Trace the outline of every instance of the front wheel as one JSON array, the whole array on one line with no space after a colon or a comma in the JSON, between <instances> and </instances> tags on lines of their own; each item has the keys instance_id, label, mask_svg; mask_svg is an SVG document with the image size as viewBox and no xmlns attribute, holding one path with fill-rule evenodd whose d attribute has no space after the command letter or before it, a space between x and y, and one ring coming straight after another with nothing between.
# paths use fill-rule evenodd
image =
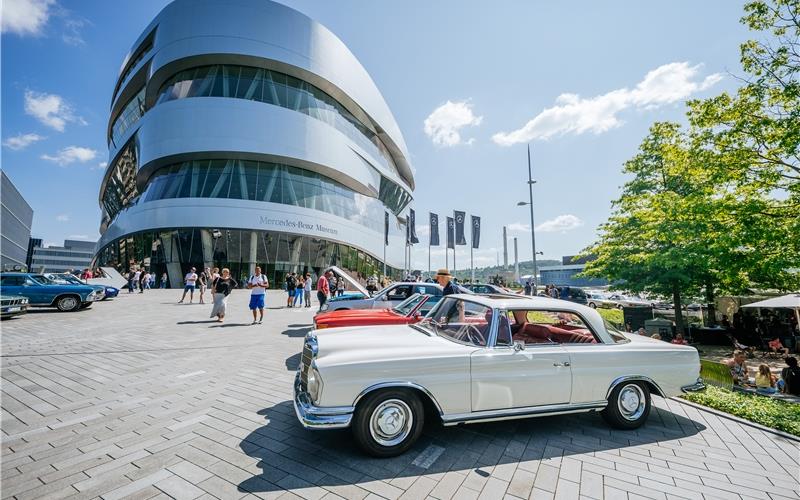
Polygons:
<instances>
[{"instance_id":1,"label":"front wheel","mask_svg":"<svg viewBox=\"0 0 800 500\"><path fill-rule=\"evenodd\" d=\"M615 387L609 396L607 406L601 413L606 422L615 428L629 430L638 428L647 420L651 407L651 396L648 387L642 382L623 382Z\"/></svg>"},{"instance_id":2,"label":"front wheel","mask_svg":"<svg viewBox=\"0 0 800 500\"><path fill-rule=\"evenodd\" d=\"M393 457L401 454L410 448L418 438L422 431L424 423L424 408L418 397L410 391L401 389L388 389L368 395L357 407L352 428L356 441L365 452L375 457L384 458Z\"/></svg>"},{"instance_id":3,"label":"front wheel","mask_svg":"<svg viewBox=\"0 0 800 500\"><path fill-rule=\"evenodd\" d=\"M597 307L595 303L591 302L587 305L593 309L597 309L595 308Z\"/></svg>"},{"instance_id":4,"label":"front wheel","mask_svg":"<svg viewBox=\"0 0 800 500\"><path fill-rule=\"evenodd\" d=\"M81 305L81 301L76 296L69 295L58 298L56 302L56 306L58 310L64 312L68 312L75 311L79 309Z\"/></svg>"}]
</instances>

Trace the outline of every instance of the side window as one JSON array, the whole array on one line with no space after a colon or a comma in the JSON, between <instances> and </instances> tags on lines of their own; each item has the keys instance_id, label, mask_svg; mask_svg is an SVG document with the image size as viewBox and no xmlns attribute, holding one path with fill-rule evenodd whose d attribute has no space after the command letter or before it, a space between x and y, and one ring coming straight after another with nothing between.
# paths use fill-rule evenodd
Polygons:
<instances>
[{"instance_id":1,"label":"side window","mask_svg":"<svg viewBox=\"0 0 800 500\"><path fill-rule=\"evenodd\" d=\"M544 310L516 310L510 312L508 316L513 316L515 320L512 324L511 329L514 341L523 341L526 345L535 344L584 344L597 343L596 337L580 316L574 313L564 311Z\"/></svg>"},{"instance_id":2,"label":"side window","mask_svg":"<svg viewBox=\"0 0 800 500\"><path fill-rule=\"evenodd\" d=\"M512 332L511 327L515 318L509 312L500 316L498 326L496 346L509 346L513 345Z\"/></svg>"},{"instance_id":3,"label":"side window","mask_svg":"<svg viewBox=\"0 0 800 500\"><path fill-rule=\"evenodd\" d=\"M23 278L19 276L3 276L0 282L0 285L5 286L20 286L23 282Z\"/></svg>"},{"instance_id":4,"label":"side window","mask_svg":"<svg viewBox=\"0 0 800 500\"><path fill-rule=\"evenodd\" d=\"M492 310L482 305L470 302L448 298L444 300L436 310L432 325L435 329L437 334L460 343L479 346L486 346L489 336L489 329L491 324Z\"/></svg>"},{"instance_id":5,"label":"side window","mask_svg":"<svg viewBox=\"0 0 800 500\"><path fill-rule=\"evenodd\" d=\"M399 286L387 292L386 299L393 301L401 301L407 298L411 295L411 291L409 286Z\"/></svg>"}]
</instances>

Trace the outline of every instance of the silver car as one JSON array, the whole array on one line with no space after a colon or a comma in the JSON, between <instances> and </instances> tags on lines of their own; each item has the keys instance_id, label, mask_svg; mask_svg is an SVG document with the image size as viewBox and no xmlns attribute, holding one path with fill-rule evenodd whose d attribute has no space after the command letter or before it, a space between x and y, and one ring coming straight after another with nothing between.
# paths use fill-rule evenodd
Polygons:
<instances>
[{"instance_id":1,"label":"silver car","mask_svg":"<svg viewBox=\"0 0 800 500\"><path fill-rule=\"evenodd\" d=\"M398 282L390 285L378 292L372 297L364 290L359 290L368 298L341 296L343 297L333 297L322 307L322 311L328 311L358 309L376 309L393 308L412 295L416 293L429 295L437 297L442 295L443 289L440 285L432 283L412 282Z\"/></svg>"}]
</instances>

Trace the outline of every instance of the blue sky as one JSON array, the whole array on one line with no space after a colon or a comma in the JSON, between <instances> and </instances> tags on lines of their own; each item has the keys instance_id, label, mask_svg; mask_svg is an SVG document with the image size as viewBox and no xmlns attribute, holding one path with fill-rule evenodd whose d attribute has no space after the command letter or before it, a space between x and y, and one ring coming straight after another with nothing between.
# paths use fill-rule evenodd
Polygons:
<instances>
[{"instance_id":1,"label":"blue sky","mask_svg":"<svg viewBox=\"0 0 800 500\"><path fill-rule=\"evenodd\" d=\"M625 179L620 170L655 120L684 120L684 101L688 98L710 96L736 87L735 75L740 74L738 45L750 35L739 23L743 3L728 0L678 1L667 4L650 2L439 1L285 0L286 4L321 22L339 36L367 69L390 106L406 140L416 172L415 205L421 239L414 252L414 267L427 269L427 212L448 213L455 209L483 217L483 233L475 264L494 264L504 224L519 238L520 260L530 259L529 211L515 202L527 199L526 142L530 142L533 154L537 247L547 259L577 252L595 239L597 226L605 221ZM98 189L107 157L105 138L111 94L122 60L141 31L167 2L154 0L4 0L3 5L2 63L2 167L35 210L33 234L55 244L68 237L98 239ZM469 248L459 247L458 268L467 266ZM433 252L433 268L445 264L441 247Z\"/></svg>"}]
</instances>

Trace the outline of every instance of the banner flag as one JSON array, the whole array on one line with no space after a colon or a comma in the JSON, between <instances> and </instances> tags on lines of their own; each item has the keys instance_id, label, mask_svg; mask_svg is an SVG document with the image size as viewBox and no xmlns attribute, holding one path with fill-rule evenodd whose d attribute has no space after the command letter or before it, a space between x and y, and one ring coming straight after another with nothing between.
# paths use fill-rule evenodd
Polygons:
<instances>
[{"instance_id":1,"label":"banner flag","mask_svg":"<svg viewBox=\"0 0 800 500\"><path fill-rule=\"evenodd\" d=\"M450 217L446 217L447 225L447 248L455 249L454 228L455 226L454 219Z\"/></svg>"},{"instance_id":2,"label":"banner flag","mask_svg":"<svg viewBox=\"0 0 800 500\"><path fill-rule=\"evenodd\" d=\"M472 239L472 249L479 249L480 235L480 216L471 216L472 228L472 233L471 231Z\"/></svg>"},{"instance_id":3,"label":"banner flag","mask_svg":"<svg viewBox=\"0 0 800 500\"><path fill-rule=\"evenodd\" d=\"M464 228L465 216L465 212L461 211L454 211L455 221L455 245L466 245L465 233Z\"/></svg>"},{"instance_id":4,"label":"banner flag","mask_svg":"<svg viewBox=\"0 0 800 500\"><path fill-rule=\"evenodd\" d=\"M439 234L438 215L434 213L429 213L429 231L430 229L429 238L429 246L439 246L440 242L439 238Z\"/></svg>"},{"instance_id":5,"label":"banner flag","mask_svg":"<svg viewBox=\"0 0 800 500\"><path fill-rule=\"evenodd\" d=\"M389 245L389 213L385 211L385 220L384 229L385 241L385 245Z\"/></svg>"},{"instance_id":6,"label":"banner flag","mask_svg":"<svg viewBox=\"0 0 800 500\"><path fill-rule=\"evenodd\" d=\"M409 221L410 243L413 244L419 243L419 240L416 234L415 223L415 211L412 209L410 209L409 216Z\"/></svg>"}]
</instances>

